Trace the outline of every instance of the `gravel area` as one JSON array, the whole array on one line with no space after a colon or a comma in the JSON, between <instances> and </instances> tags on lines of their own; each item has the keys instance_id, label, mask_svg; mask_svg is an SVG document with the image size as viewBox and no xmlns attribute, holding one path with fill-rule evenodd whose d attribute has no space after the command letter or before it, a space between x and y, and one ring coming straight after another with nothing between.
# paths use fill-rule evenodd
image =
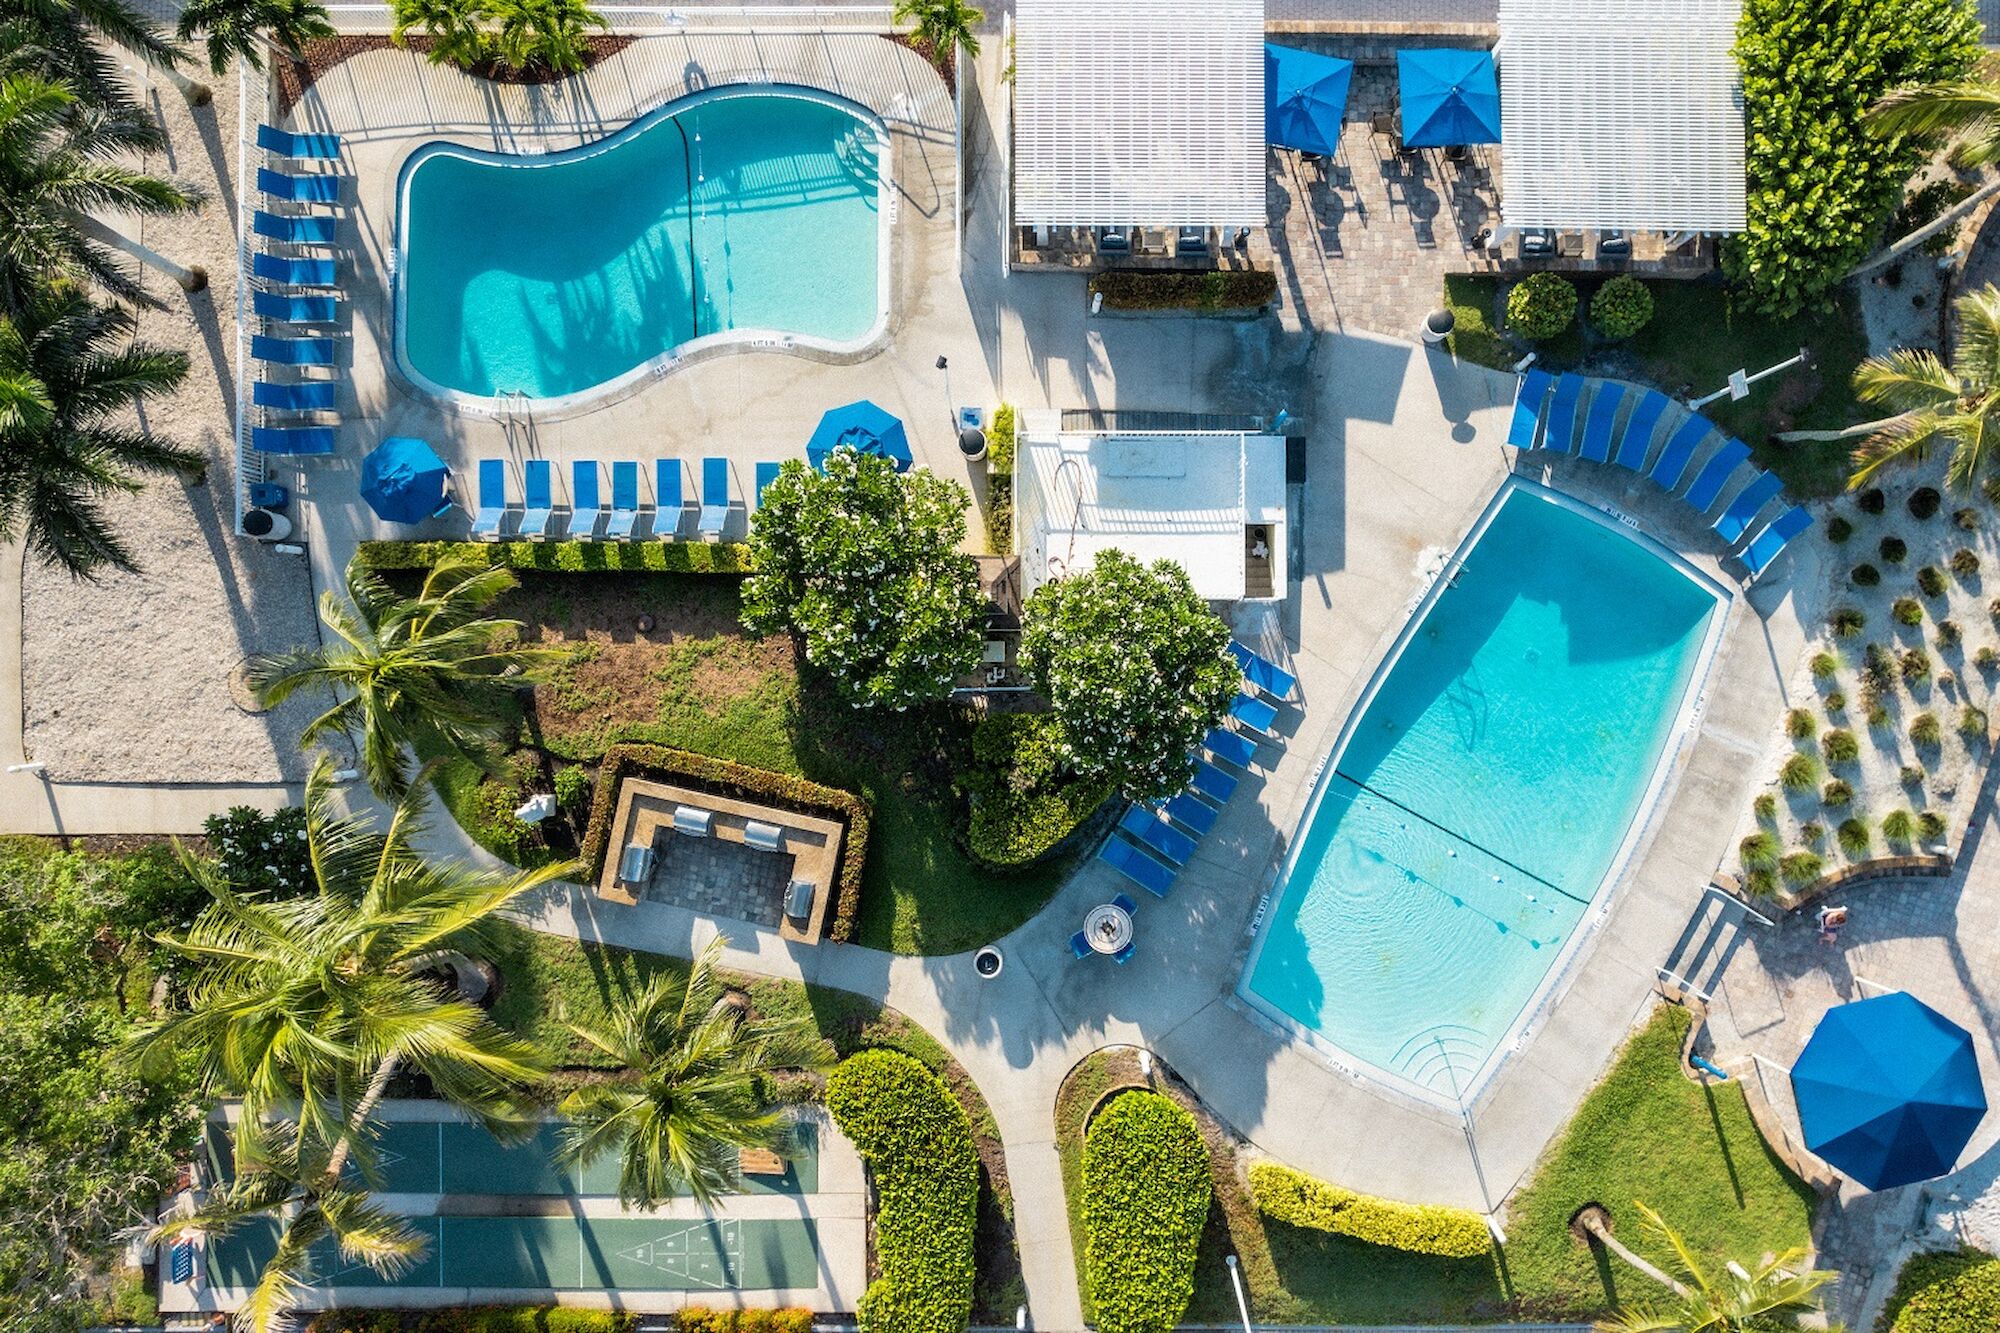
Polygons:
<instances>
[{"instance_id":1,"label":"gravel area","mask_svg":"<svg viewBox=\"0 0 2000 1333\"><path fill-rule=\"evenodd\" d=\"M162 276L148 272L148 286L166 306L139 316L143 339L188 350L194 364L181 392L144 412L144 428L206 450L211 460L205 484L190 488L171 478L153 482L141 494L113 501L142 572L85 583L30 563L24 574L22 661L26 750L59 781L270 783L302 779L308 765L297 746L298 732L318 709L312 700L297 700L267 714L248 713L233 700L230 677L244 656L312 641L317 632L308 564L233 535L233 447L237 79L214 78L215 101L197 113L165 82L144 94L170 135L169 147L146 165L202 186L210 201L190 218L147 221L139 237L158 252L207 267L213 281L207 291L190 295Z\"/></svg>"}]
</instances>

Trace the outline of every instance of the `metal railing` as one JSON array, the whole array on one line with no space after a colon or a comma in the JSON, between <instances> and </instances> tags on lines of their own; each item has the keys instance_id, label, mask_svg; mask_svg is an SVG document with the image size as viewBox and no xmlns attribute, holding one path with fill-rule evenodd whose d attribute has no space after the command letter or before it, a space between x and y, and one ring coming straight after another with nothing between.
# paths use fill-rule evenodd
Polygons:
<instances>
[{"instance_id":1,"label":"metal railing","mask_svg":"<svg viewBox=\"0 0 2000 1333\"><path fill-rule=\"evenodd\" d=\"M1265 0L1265 18L1267 25L1293 22L1362 23L1418 23L1493 24L1497 22L1498 0Z\"/></svg>"}]
</instances>

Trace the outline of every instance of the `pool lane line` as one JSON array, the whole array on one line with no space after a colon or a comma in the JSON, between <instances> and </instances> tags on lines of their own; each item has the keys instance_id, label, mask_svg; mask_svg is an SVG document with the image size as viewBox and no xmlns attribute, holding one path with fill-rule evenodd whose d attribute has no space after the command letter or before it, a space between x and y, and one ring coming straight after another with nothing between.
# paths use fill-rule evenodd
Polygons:
<instances>
[{"instance_id":1,"label":"pool lane line","mask_svg":"<svg viewBox=\"0 0 2000 1333\"><path fill-rule=\"evenodd\" d=\"M1367 783L1354 778L1335 767L1335 776L1401 810L1452 839L1480 851L1495 861L1507 866L1584 907L1589 907L1589 900L1573 893L1486 847L1440 824Z\"/></svg>"}]
</instances>

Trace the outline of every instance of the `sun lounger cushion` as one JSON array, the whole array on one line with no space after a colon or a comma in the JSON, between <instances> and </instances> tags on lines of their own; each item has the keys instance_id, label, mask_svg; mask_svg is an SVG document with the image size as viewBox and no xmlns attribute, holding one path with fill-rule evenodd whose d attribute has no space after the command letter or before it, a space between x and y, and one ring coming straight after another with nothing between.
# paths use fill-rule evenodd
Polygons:
<instances>
[{"instance_id":1,"label":"sun lounger cushion","mask_svg":"<svg viewBox=\"0 0 2000 1333\"><path fill-rule=\"evenodd\" d=\"M594 536L601 513L598 464L593 461L575 460L572 464L572 500L571 513L567 531L571 538L586 538Z\"/></svg>"},{"instance_id":2,"label":"sun lounger cushion","mask_svg":"<svg viewBox=\"0 0 2000 1333\"><path fill-rule=\"evenodd\" d=\"M1803 506L1794 506L1769 524L1753 539L1745 550L1743 558L1750 579L1755 581L1791 540L1806 530L1811 524L1811 517Z\"/></svg>"},{"instance_id":3,"label":"sun lounger cushion","mask_svg":"<svg viewBox=\"0 0 2000 1333\"><path fill-rule=\"evenodd\" d=\"M1133 845L1114 836L1107 839L1097 856L1154 897L1166 898L1178 873L1148 856ZM1082 940L1080 931L1076 938Z\"/></svg>"},{"instance_id":4,"label":"sun lounger cushion","mask_svg":"<svg viewBox=\"0 0 2000 1333\"><path fill-rule=\"evenodd\" d=\"M339 299L332 296L295 296L255 290L252 294L252 312L262 318L295 323L329 324L339 321Z\"/></svg>"},{"instance_id":5,"label":"sun lounger cushion","mask_svg":"<svg viewBox=\"0 0 2000 1333\"><path fill-rule=\"evenodd\" d=\"M1614 427L1618 411L1625 397L1625 386L1614 381L1598 381L1586 416L1580 453L1587 460L1602 463L1609 461Z\"/></svg>"},{"instance_id":6,"label":"sun lounger cushion","mask_svg":"<svg viewBox=\"0 0 2000 1333\"><path fill-rule=\"evenodd\" d=\"M477 467L478 506L472 529L474 536L493 536L498 534L504 521L506 506L506 476L504 459L481 459Z\"/></svg>"},{"instance_id":7,"label":"sun lounger cushion","mask_svg":"<svg viewBox=\"0 0 2000 1333\"><path fill-rule=\"evenodd\" d=\"M612 490L612 505L607 527L607 536L615 538L627 538L631 536L638 517L639 507L639 480L638 463L631 461L615 461L611 464Z\"/></svg>"},{"instance_id":8,"label":"sun lounger cushion","mask_svg":"<svg viewBox=\"0 0 2000 1333\"><path fill-rule=\"evenodd\" d=\"M1206 759L1196 754L1194 758L1195 770L1190 786L1192 790L1218 804L1226 804L1231 798L1239 782L1236 777L1217 767Z\"/></svg>"},{"instance_id":9,"label":"sun lounger cushion","mask_svg":"<svg viewBox=\"0 0 2000 1333\"><path fill-rule=\"evenodd\" d=\"M1198 847L1195 839L1173 827L1148 808L1136 804L1129 807L1119 821L1119 829L1175 864L1185 864Z\"/></svg>"},{"instance_id":10,"label":"sun lounger cushion","mask_svg":"<svg viewBox=\"0 0 2000 1333\"><path fill-rule=\"evenodd\" d=\"M1237 661L1246 679L1255 687L1281 701L1289 700L1297 686L1294 676L1232 638L1228 649Z\"/></svg>"},{"instance_id":11,"label":"sun lounger cushion","mask_svg":"<svg viewBox=\"0 0 2000 1333\"><path fill-rule=\"evenodd\" d=\"M1547 395L1554 382L1554 377L1545 371L1531 368L1521 374L1517 382L1517 389L1506 444L1525 451L1534 448Z\"/></svg>"},{"instance_id":12,"label":"sun lounger cushion","mask_svg":"<svg viewBox=\"0 0 2000 1333\"><path fill-rule=\"evenodd\" d=\"M1659 422L1670 402L1664 394L1649 389L1644 392L1628 417L1614 460L1616 464L1636 472L1642 471Z\"/></svg>"},{"instance_id":13,"label":"sun lounger cushion","mask_svg":"<svg viewBox=\"0 0 2000 1333\"><path fill-rule=\"evenodd\" d=\"M261 167L256 172L257 187L262 192L275 198L292 202L330 204L338 203L344 177L330 174L292 175Z\"/></svg>"},{"instance_id":14,"label":"sun lounger cushion","mask_svg":"<svg viewBox=\"0 0 2000 1333\"><path fill-rule=\"evenodd\" d=\"M338 157L340 150L340 137L336 134L294 133L260 123L257 133L257 143L259 148L279 155L302 159L322 160Z\"/></svg>"},{"instance_id":15,"label":"sun lounger cushion","mask_svg":"<svg viewBox=\"0 0 2000 1333\"><path fill-rule=\"evenodd\" d=\"M1782 482L1774 473L1764 472L1758 475L1728 506L1711 527L1725 542L1733 545L1745 535L1754 519L1767 503L1778 495L1782 489Z\"/></svg>"},{"instance_id":16,"label":"sun lounger cushion","mask_svg":"<svg viewBox=\"0 0 2000 1333\"><path fill-rule=\"evenodd\" d=\"M728 461L723 458L704 458L702 472L701 507L698 519L698 532L704 536L717 537L722 533L730 505Z\"/></svg>"},{"instance_id":17,"label":"sun lounger cushion","mask_svg":"<svg viewBox=\"0 0 2000 1333\"><path fill-rule=\"evenodd\" d=\"M1205 747L1216 756L1241 768L1250 768L1255 758L1256 744L1248 738L1222 727L1210 728L1204 740Z\"/></svg>"},{"instance_id":18,"label":"sun lounger cushion","mask_svg":"<svg viewBox=\"0 0 2000 1333\"><path fill-rule=\"evenodd\" d=\"M328 338L285 338L253 335L251 342L251 354L254 359L273 364L294 365L332 365L336 357L335 340Z\"/></svg>"},{"instance_id":19,"label":"sun lounger cushion","mask_svg":"<svg viewBox=\"0 0 2000 1333\"><path fill-rule=\"evenodd\" d=\"M1710 459L1690 486L1685 497L1686 503L1698 511L1705 513L1715 502L1731 473L1750 456L1750 448L1739 441L1730 438Z\"/></svg>"},{"instance_id":20,"label":"sun lounger cushion","mask_svg":"<svg viewBox=\"0 0 2000 1333\"><path fill-rule=\"evenodd\" d=\"M331 427L267 427L257 426L251 428L251 441L253 448L266 453L288 455L329 455L335 451L335 429Z\"/></svg>"},{"instance_id":21,"label":"sun lounger cushion","mask_svg":"<svg viewBox=\"0 0 2000 1333\"><path fill-rule=\"evenodd\" d=\"M763 494L768 486L779 476L780 464L776 462L764 461L755 464L754 480L753 507L761 507Z\"/></svg>"}]
</instances>

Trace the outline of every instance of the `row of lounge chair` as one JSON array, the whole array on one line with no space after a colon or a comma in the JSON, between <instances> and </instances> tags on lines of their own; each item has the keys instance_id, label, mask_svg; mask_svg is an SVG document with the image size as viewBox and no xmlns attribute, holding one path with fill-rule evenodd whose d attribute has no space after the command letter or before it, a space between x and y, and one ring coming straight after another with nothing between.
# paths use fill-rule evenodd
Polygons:
<instances>
[{"instance_id":1,"label":"row of lounge chair","mask_svg":"<svg viewBox=\"0 0 2000 1333\"><path fill-rule=\"evenodd\" d=\"M1228 719L1248 732L1226 724L1211 729L1191 757L1195 768L1189 787L1162 800L1131 804L1098 853L1099 858L1156 897L1166 898L1179 872L1215 823L1241 780L1219 765L1224 764L1247 771L1253 767L1260 739L1277 740L1278 705L1290 702L1296 690L1295 676L1233 639L1228 648L1244 672L1244 685L1231 702Z\"/></svg>"},{"instance_id":2,"label":"row of lounge chair","mask_svg":"<svg viewBox=\"0 0 2000 1333\"><path fill-rule=\"evenodd\" d=\"M337 245L338 218L322 212L278 212L285 207L325 208L339 203L346 176L324 172L297 174L264 164L256 172L257 187L271 204L253 211L252 233L262 248L252 256L250 312L265 329L251 337L250 357L267 368L283 368L293 374L267 380L263 370L252 387L252 406L257 409L257 423L250 427L251 446L266 454L327 455L334 452L336 429L313 419L335 410L340 374L338 341L327 330L342 323L344 302L338 293L338 262L332 257L271 252L273 248L323 250ZM281 165L335 163L341 152L340 137L332 134L295 134L267 125L258 126L257 146Z\"/></svg>"},{"instance_id":3,"label":"row of lounge chair","mask_svg":"<svg viewBox=\"0 0 2000 1333\"><path fill-rule=\"evenodd\" d=\"M1532 367L1519 376L1506 443L1518 449L1560 452L1640 473L1671 493L1679 491L1699 450L1712 434L1723 438L1687 483L1682 499L1706 518L1751 453L1748 445L1728 436L1700 413L1683 410L1679 421L1659 440L1672 401L1659 391L1566 373L1558 377ZM1781 496L1782 482L1774 473L1752 468L1753 475L1709 526L1731 549L1750 537L1736 557L1746 570L1746 583L1760 578L1787 544L1811 525L1810 515L1803 506L1790 505L1749 537L1765 507Z\"/></svg>"},{"instance_id":4,"label":"row of lounge chair","mask_svg":"<svg viewBox=\"0 0 2000 1333\"><path fill-rule=\"evenodd\" d=\"M651 538L676 540L685 521L689 497L684 493L682 460L669 458L655 459L653 504L642 503L640 465L633 461L615 461L610 465L611 491L609 509L605 508L600 488L601 464L588 460L573 460L570 469L570 501L565 522L555 524L554 468L548 459L529 459L523 466L523 501L518 507L510 501L506 460L480 459L477 470L478 497L471 530L475 538L495 539L502 537L630 540L635 537L641 517L646 517ZM712 456L703 460L696 532L712 541L721 537L733 501L728 459ZM780 469L775 461L755 464L755 483L750 502L753 510ZM505 531L510 515L517 518L511 533Z\"/></svg>"}]
</instances>

